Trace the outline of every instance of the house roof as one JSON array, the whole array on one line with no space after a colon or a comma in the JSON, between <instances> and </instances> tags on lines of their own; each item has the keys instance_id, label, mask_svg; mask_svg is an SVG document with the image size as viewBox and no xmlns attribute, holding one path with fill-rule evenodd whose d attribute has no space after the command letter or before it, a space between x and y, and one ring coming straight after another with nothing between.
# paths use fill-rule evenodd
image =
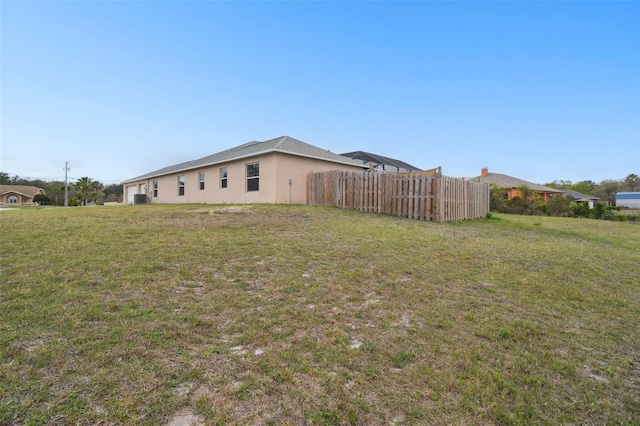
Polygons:
<instances>
[{"instance_id":1,"label":"house roof","mask_svg":"<svg viewBox=\"0 0 640 426\"><path fill-rule=\"evenodd\" d=\"M124 181L126 183L149 178L213 165L239 159L246 158L268 153L277 152L318 159L337 163L357 166L362 167L363 163L347 157L342 156L288 136L282 136L277 138L264 141L252 141L199 159L170 166Z\"/></svg>"},{"instance_id":2,"label":"house roof","mask_svg":"<svg viewBox=\"0 0 640 426\"><path fill-rule=\"evenodd\" d=\"M472 179L478 182L483 183L493 184L499 187L510 188L516 188L524 185L535 191L545 192L562 193L562 191L557 189L537 184L507 175L496 173L488 173L487 176L479 176Z\"/></svg>"},{"instance_id":3,"label":"house roof","mask_svg":"<svg viewBox=\"0 0 640 426\"><path fill-rule=\"evenodd\" d=\"M371 163L376 166L382 165L384 170L385 166L389 166L394 167L399 170L403 169L407 171L418 171L422 169L399 160L394 159L380 155L362 151L353 151L355 152L343 153L342 155L356 160L360 160L363 164L367 164Z\"/></svg>"},{"instance_id":4,"label":"house roof","mask_svg":"<svg viewBox=\"0 0 640 426\"><path fill-rule=\"evenodd\" d=\"M595 201L599 200L599 197L597 197L580 193L576 191L568 189L563 189L562 191L563 195L568 196L570 196L574 198L574 200L580 201L587 200Z\"/></svg>"},{"instance_id":5,"label":"house roof","mask_svg":"<svg viewBox=\"0 0 640 426\"><path fill-rule=\"evenodd\" d=\"M45 194L45 191L41 188L33 186L21 185L0 185L0 195L4 195L8 193L14 193L32 198L36 195L41 192L41 193Z\"/></svg>"}]
</instances>

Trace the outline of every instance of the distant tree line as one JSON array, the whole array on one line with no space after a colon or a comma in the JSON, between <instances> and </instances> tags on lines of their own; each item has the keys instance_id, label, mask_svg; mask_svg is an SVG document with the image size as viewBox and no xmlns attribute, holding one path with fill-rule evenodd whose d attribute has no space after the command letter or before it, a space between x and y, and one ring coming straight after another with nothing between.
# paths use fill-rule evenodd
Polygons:
<instances>
[{"instance_id":1,"label":"distant tree line","mask_svg":"<svg viewBox=\"0 0 640 426\"><path fill-rule=\"evenodd\" d=\"M584 216L584 212L580 213L580 207L573 206L571 197L555 197L546 205L536 198L534 193L523 186L522 197L515 197L510 200L504 199L502 188L492 188L491 205L491 211L506 212L520 214L548 214L558 216ZM622 179L606 179L598 183L588 180L573 183L569 180L555 180L544 185L558 189L570 189L588 195L599 197L603 206L615 206L616 193L624 191L640 191L640 176L633 173ZM123 188L121 184L114 184L106 185L89 177L82 177L75 182L69 184L69 205L85 205L90 202L101 204L105 202L122 202ZM38 197L40 204L64 205L64 181L45 181L38 179L23 178L16 175L12 177L7 173L0 172L0 184L25 185L34 186L44 189L47 197Z\"/></svg>"},{"instance_id":2,"label":"distant tree line","mask_svg":"<svg viewBox=\"0 0 640 426\"><path fill-rule=\"evenodd\" d=\"M615 201L617 192L635 192L640 191L640 178L637 174L631 173L626 178L617 180L609 179L603 180L599 184L589 180L573 183L569 180L555 180L544 185L558 189L570 189L587 195L591 195L600 198L601 202L606 205L615 205Z\"/></svg>"},{"instance_id":3,"label":"distant tree line","mask_svg":"<svg viewBox=\"0 0 640 426\"><path fill-rule=\"evenodd\" d=\"M106 185L89 177L83 177L74 182L69 182L69 205L73 206L86 205L91 202L98 204L102 204L106 202L122 201L123 189L121 184L114 184ZM38 187L45 190L46 195L37 195L34 201L44 204L63 206L65 194L65 185L64 181L45 181L38 179L23 178L16 175L11 177L8 173L0 172L0 184L7 185L25 185Z\"/></svg>"}]
</instances>

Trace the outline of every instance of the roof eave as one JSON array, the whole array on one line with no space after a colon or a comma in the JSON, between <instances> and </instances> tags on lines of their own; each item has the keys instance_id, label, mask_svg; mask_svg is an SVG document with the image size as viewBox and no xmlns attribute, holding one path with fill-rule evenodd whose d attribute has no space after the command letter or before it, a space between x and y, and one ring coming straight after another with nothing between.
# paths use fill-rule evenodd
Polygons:
<instances>
[{"instance_id":1,"label":"roof eave","mask_svg":"<svg viewBox=\"0 0 640 426\"><path fill-rule=\"evenodd\" d=\"M17 194L19 195L28 197L32 198L37 194L31 195L20 192L12 190L7 191L2 193L0 193L0 195L5 195L10 193Z\"/></svg>"},{"instance_id":2,"label":"roof eave","mask_svg":"<svg viewBox=\"0 0 640 426\"><path fill-rule=\"evenodd\" d=\"M316 159L329 162L348 165L361 168L368 168L368 166L354 163L347 161L342 161L335 159L329 159L321 157L308 154L296 153L284 150L277 149L273 149L272 151L286 154L298 156L308 158Z\"/></svg>"},{"instance_id":3,"label":"roof eave","mask_svg":"<svg viewBox=\"0 0 640 426\"><path fill-rule=\"evenodd\" d=\"M296 156L310 158L341 164L350 165L356 167L361 167L360 165L344 161L344 162L337 160L329 159L311 155L298 153L274 148L272 148L255 153L243 155L220 161L201 164L197 166L180 169L164 173L141 175L141 176L123 181L122 184L131 183L156 177L164 176L173 174L216 165L253 157L266 154L278 152Z\"/></svg>"},{"instance_id":4,"label":"roof eave","mask_svg":"<svg viewBox=\"0 0 640 426\"><path fill-rule=\"evenodd\" d=\"M262 151L258 153L254 153L235 157L221 161L217 161L208 163L200 164L196 166L183 168L162 173L142 175L136 178L131 179L123 181L123 184L135 182L140 180L144 180L156 177L164 176L187 171L193 170L233 161L245 158L249 158L255 156L272 152L274 150L270 149L271 150Z\"/></svg>"}]
</instances>

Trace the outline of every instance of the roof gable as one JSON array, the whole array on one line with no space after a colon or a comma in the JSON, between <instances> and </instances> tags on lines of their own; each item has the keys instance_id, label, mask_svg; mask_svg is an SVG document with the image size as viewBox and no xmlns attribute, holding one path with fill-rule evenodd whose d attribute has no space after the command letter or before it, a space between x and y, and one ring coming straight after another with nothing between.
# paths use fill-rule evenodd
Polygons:
<instances>
[{"instance_id":1,"label":"roof gable","mask_svg":"<svg viewBox=\"0 0 640 426\"><path fill-rule=\"evenodd\" d=\"M199 168L273 152L278 152L305 157L318 159L337 163L357 166L362 167L362 163L343 156L287 136L283 136L265 141L252 141L199 159L170 166L124 181L124 183Z\"/></svg>"},{"instance_id":2,"label":"roof gable","mask_svg":"<svg viewBox=\"0 0 640 426\"><path fill-rule=\"evenodd\" d=\"M537 184L507 175L496 173L489 173L485 176L479 176L472 179L478 182L483 183L493 184L499 187L512 188L516 188L520 186L526 186L535 191L545 192L562 193L562 191L557 189Z\"/></svg>"},{"instance_id":3,"label":"roof gable","mask_svg":"<svg viewBox=\"0 0 640 426\"><path fill-rule=\"evenodd\" d=\"M575 199L588 200L592 200L596 201L600 199L597 197L580 193L576 191L568 189L563 189L565 190L562 190L563 195L572 197Z\"/></svg>"},{"instance_id":4,"label":"roof gable","mask_svg":"<svg viewBox=\"0 0 640 426\"><path fill-rule=\"evenodd\" d=\"M14 193L32 198L39 193L45 194L45 191L41 188L33 186L23 185L0 185L0 196L9 193Z\"/></svg>"}]
</instances>

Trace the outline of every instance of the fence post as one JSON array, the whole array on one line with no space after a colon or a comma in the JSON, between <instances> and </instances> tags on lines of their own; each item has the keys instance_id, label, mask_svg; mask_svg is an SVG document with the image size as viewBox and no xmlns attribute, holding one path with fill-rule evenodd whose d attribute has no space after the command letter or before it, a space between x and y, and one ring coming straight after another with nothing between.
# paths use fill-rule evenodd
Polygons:
<instances>
[{"instance_id":1,"label":"fence post","mask_svg":"<svg viewBox=\"0 0 640 426\"><path fill-rule=\"evenodd\" d=\"M438 173L431 175L366 172L361 173L357 172L335 170L328 172L309 172L307 180L307 204L329 206L395 215L412 219L443 222L451 220L472 219L484 216L489 210L490 191L488 185L443 176Z\"/></svg>"}]
</instances>

